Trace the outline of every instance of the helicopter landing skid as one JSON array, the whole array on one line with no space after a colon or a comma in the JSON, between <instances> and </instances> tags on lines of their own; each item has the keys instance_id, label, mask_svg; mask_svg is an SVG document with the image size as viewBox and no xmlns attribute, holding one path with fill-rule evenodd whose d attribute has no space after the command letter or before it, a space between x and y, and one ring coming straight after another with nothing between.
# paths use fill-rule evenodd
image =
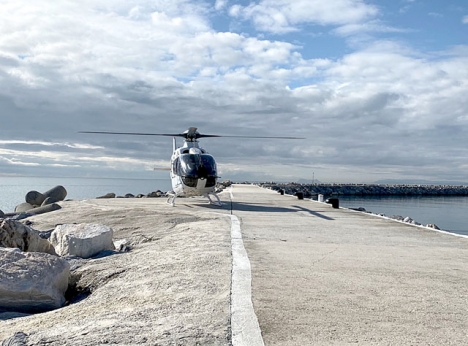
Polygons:
<instances>
[{"instance_id":1,"label":"helicopter landing skid","mask_svg":"<svg viewBox=\"0 0 468 346\"><path fill-rule=\"evenodd\" d=\"M168 197L166 201L166 203L171 205L172 206L176 205L175 204L175 200L177 196L175 193L167 193Z\"/></svg>"},{"instance_id":2,"label":"helicopter landing skid","mask_svg":"<svg viewBox=\"0 0 468 346\"><path fill-rule=\"evenodd\" d=\"M203 196L205 197L209 200L209 204L212 205L218 206L222 206L222 204L218 196L214 193L208 193ZM170 206L175 206L175 201L177 197L177 194L173 193L167 193L168 197L166 201L166 203L172 205ZM214 202L210 197L210 195L214 196L216 199Z\"/></svg>"},{"instance_id":3,"label":"helicopter landing skid","mask_svg":"<svg viewBox=\"0 0 468 346\"><path fill-rule=\"evenodd\" d=\"M209 193L204 196L207 197L209 201L209 205L210 204L217 206L222 206L222 204L218 196L216 195L218 194L213 193ZM216 199L216 201L213 201L210 197L210 195L213 195Z\"/></svg>"}]
</instances>

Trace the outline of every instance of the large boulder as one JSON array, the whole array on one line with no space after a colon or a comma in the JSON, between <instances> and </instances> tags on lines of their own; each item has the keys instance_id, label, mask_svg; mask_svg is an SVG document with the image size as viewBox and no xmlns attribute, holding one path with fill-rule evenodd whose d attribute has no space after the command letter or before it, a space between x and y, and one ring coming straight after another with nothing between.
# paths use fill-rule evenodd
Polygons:
<instances>
[{"instance_id":1,"label":"large boulder","mask_svg":"<svg viewBox=\"0 0 468 346\"><path fill-rule=\"evenodd\" d=\"M17 248L26 252L41 252L56 255L55 249L49 241L40 237L40 233L37 231L21 223L21 222L10 219L2 219L0 225L0 247L11 248Z\"/></svg>"},{"instance_id":2,"label":"large boulder","mask_svg":"<svg viewBox=\"0 0 468 346\"><path fill-rule=\"evenodd\" d=\"M83 258L89 258L103 251L115 249L112 239L113 237L113 229L107 226L98 224L84 224L68 224L58 225L52 233L49 240L54 246L57 253L61 256L71 255Z\"/></svg>"},{"instance_id":3,"label":"large boulder","mask_svg":"<svg viewBox=\"0 0 468 346\"><path fill-rule=\"evenodd\" d=\"M15 209L15 213L18 214L23 214L25 213L29 215L27 217L32 215L36 215L57 210L61 209L61 206L53 202L56 199L49 197L43 201L43 202L41 206L32 205L29 203L22 203L16 206ZM21 219L25 217L23 217L20 217L16 219Z\"/></svg>"},{"instance_id":4,"label":"large boulder","mask_svg":"<svg viewBox=\"0 0 468 346\"><path fill-rule=\"evenodd\" d=\"M31 191L30 191L26 194L25 199L26 203L27 203L34 206L34 205L37 206L41 205L45 199L45 196L41 193L37 191L33 190Z\"/></svg>"},{"instance_id":5,"label":"large boulder","mask_svg":"<svg viewBox=\"0 0 468 346\"><path fill-rule=\"evenodd\" d=\"M5 214L1 209L0 211L0 218L2 218L6 215Z\"/></svg>"},{"instance_id":6,"label":"large boulder","mask_svg":"<svg viewBox=\"0 0 468 346\"><path fill-rule=\"evenodd\" d=\"M34 208L35 207L31 204L26 202L20 204L15 207L15 213L19 213L28 211Z\"/></svg>"},{"instance_id":7,"label":"large boulder","mask_svg":"<svg viewBox=\"0 0 468 346\"><path fill-rule=\"evenodd\" d=\"M47 191L43 194L45 198L43 199L51 198L55 200L56 201L62 201L66 198L67 194L67 192L65 188L63 186L59 185Z\"/></svg>"},{"instance_id":8,"label":"large boulder","mask_svg":"<svg viewBox=\"0 0 468 346\"><path fill-rule=\"evenodd\" d=\"M62 201L66 198L67 194L66 189L62 186L58 185L47 191L43 193L43 194L37 191L30 191L26 194L25 199L26 203L28 203L34 206L39 206L43 205L44 201L50 198L48 204L60 201Z\"/></svg>"},{"instance_id":9,"label":"large boulder","mask_svg":"<svg viewBox=\"0 0 468 346\"><path fill-rule=\"evenodd\" d=\"M18 249L10 249L0 248L0 266L2 269L2 275L0 275L0 310L4 310L26 312L39 312L46 311L62 307L65 303L65 293L67 289L70 275L70 268L68 262L61 258L47 254L38 252L30 253L23 252Z\"/></svg>"},{"instance_id":10,"label":"large boulder","mask_svg":"<svg viewBox=\"0 0 468 346\"><path fill-rule=\"evenodd\" d=\"M116 197L115 193L108 193L106 194L95 198L100 199L107 199L114 198Z\"/></svg>"},{"instance_id":11,"label":"large boulder","mask_svg":"<svg viewBox=\"0 0 468 346\"><path fill-rule=\"evenodd\" d=\"M28 214L36 215L61 209L61 206L55 203L51 203L53 204L49 204L34 208L27 211Z\"/></svg>"}]
</instances>

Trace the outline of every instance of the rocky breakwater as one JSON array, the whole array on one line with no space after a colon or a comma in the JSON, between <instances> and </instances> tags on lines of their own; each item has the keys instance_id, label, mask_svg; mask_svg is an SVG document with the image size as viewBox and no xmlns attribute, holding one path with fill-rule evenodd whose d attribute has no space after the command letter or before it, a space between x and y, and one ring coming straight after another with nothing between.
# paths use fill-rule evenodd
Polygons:
<instances>
[{"instance_id":1,"label":"rocky breakwater","mask_svg":"<svg viewBox=\"0 0 468 346\"><path fill-rule=\"evenodd\" d=\"M115 249L112 239L113 233L112 229L106 226L93 224L77 224L59 225L50 232L40 232L18 221L4 217L0 221L0 319L13 317L19 314L28 314L47 311L59 308L66 304L66 294L74 284L70 262L76 262L77 258L89 258L105 251Z\"/></svg>"},{"instance_id":2,"label":"rocky breakwater","mask_svg":"<svg viewBox=\"0 0 468 346\"><path fill-rule=\"evenodd\" d=\"M61 209L60 205L56 203L65 200L67 193L66 189L62 186L58 185L43 193L33 190L28 192L25 196L25 202L22 203L16 206L13 213L5 213L0 210L0 218L9 217L13 218L17 220L23 219L33 215L36 215Z\"/></svg>"},{"instance_id":3,"label":"rocky breakwater","mask_svg":"<svg viewBox=\"0 0 468 346\"><path fill-rule=\"evenodd\" d=\"M104 195L102 195L95 198L99 199L103 199L122 198L154 198L167 197L167 192L164 192L160 190L156 190L158 191L154 191L147 194L136 194L128 193L124 195L117 195L113 192L110 192ZM215 192L218 193L222 191L227 187L231 186L232 182L229 180L224 180L223 182L219 182L217 183L215 188Z\"/></svg>"},{"instance_id":4,"label":"rocky breakwater","mask_svg":"<svg viewBox=\"0 0 468 346\"><path fill-rule=\"evenodd\" d=\"M269 182L267 183L258 183L259 186L277 191L283 190L286 194L294 195L298 193L303 193L304 197L309 198L316 196L320 194L326 196L337 196L341 195L354 196L468 196L468 186L436 185L399 185L361 184L310 184L288 183L277 183Z\"/></svg>"}]
</instances>

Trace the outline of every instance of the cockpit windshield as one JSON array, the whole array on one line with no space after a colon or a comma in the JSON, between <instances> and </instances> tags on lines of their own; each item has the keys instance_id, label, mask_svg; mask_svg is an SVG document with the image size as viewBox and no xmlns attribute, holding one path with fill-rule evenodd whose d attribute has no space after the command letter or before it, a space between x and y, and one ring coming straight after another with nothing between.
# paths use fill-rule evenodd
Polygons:
<instances>
[{"instance_id":1,"label":"cockpit windshield","mask_svg":"<svg viewBox=\"0 0 468 346\"><path fill-rule=\"evenodd\" d=\"M174 169L177 174L184 177L197 178L201 178L216 177L217 173L216 164L214 159L211 155L205 154L200 155L198 154L184 154L179 157L174 163L175 165Z\"/></svg>"}]
</instances>

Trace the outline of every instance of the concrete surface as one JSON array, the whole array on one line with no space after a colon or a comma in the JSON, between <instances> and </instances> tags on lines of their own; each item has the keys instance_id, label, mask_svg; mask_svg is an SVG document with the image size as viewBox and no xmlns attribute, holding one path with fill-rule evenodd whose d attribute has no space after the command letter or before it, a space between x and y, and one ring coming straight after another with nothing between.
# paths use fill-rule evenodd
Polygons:
<instances>
[{"instance_id":1,"label":"concrete surface","mask_svg":"<svg viewBox=\"0 0 468 346\"><path fill-rule=\"evenodd\" d=\"M113 227L116 240L128 239L133 246L130 252L89 260L80 267L80 283L93 289L89 297L62 309L42 314L15 318L0 314L0 341L18 332L27 332L29 345L99 345L106 344L135 345L231 345L231 313L238 308L231 306L232 264L231 233L234 216L238 220L251 268L253 306L265 345L462 345L468 343L468 240L344 209L333 209L330 205L281 195L275 192L248 185L236 185L221 194L223 208L209 206L201 199L177 199L175 207L166 206L164 199L119 199L61 202L63 209L30 218L35 229L46 230L59 223L84 222L98 222Z\"/></svg>"},{"instance_id":2,"label":"concrete surface","mask_svg":"<svg viewBox=\"0 0 468 346\"><path fill-rule=\"evenodd\" d=\"M468 239L443 234L345 209L333 209L330 205L279 194L275 192L251 186L236 185L232 191L232 212L240 219L245 245L252 267L253 302L260 326L265 345L442 345L468 345Z\"/></svg>"}]
</instances>

